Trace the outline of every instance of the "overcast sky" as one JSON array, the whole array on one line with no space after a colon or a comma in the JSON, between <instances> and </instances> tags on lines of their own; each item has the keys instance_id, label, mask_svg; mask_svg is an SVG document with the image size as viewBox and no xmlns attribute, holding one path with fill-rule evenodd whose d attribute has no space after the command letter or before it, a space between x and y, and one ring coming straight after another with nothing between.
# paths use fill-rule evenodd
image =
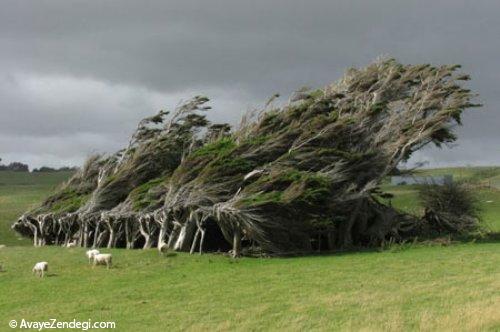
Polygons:
<instances>
[{"instance_id":1,"label":"overcast sky","mask_svg":"<svg viewBox=\"0 0 500 332\"><path fill-rule=\"evenodd\" d=\"M460 63L473 78L470 85L485 106L481 109L473 109L465 118L456 147L440 151L428 150L417 154L413 161L429 161L431 166L500 164L500 114L496 109L500 102L500 0L416 0L242 1L212 1L142 1L1 0L0 5L0 156L5 162L22 161L34 167L43 166L79 165L87 155L96 152L111 152L122 147L139 119L162 109L172 109L181 101L199 93L211 97L214 108L211 119L235 124L243 112L263 104L272 94L279 92L285 96L301 86L320 87L339 78L347 66L364 66L380 55L389 55L404 63Z\"/></svg>"}]
</instances>

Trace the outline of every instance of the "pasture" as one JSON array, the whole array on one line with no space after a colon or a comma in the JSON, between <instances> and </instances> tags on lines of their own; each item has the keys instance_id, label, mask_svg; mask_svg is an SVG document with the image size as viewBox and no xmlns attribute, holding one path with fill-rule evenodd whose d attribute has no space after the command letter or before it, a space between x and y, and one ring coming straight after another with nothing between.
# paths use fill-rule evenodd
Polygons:
<instances>
[{"instance_id":1,"label":"pasture","mask_svg":"<svg viewBox=\"0 0 500 332\"><path fill-rule=\"evenodd\" d=\"M23 213L35 204L46 198L48 194L56 188L56 186L70 177L72 173L68 172L38 173L30 173L6 171L0 171L0 243L11 246L16 245L30 245L31 242L16 235L10 228L11 224Z\"/></svg>"},{"instance_id":2,"label":"pasture","mask_svg":"<svg viewBox=\"0 0 500 332\"><path fill-rule=\"evenodd\" d=\"M211 330L500 330L500 243L486 241L457 243L447 246L428 244L413 244L395 245L382 251L368 251L304 257L267 259L247 258L233 260L221 255L209 254L200 256L177 253L161 255L154 250L101 250L113 253L114 267L108 271L105 267L93 267L88 264L84 248L31 247L28 240L19 240L9 227L16 217L69 175L59 173L31 174L0 172L0 244L7 244L6 248L0 249L0 261L5 271L0 273L0 330L9 330L7 324L11 319L44 320L51 318L70 320L116 321L118 331ZM500 193L496 187L496 178L500 178L500 169L469 169L435 170L431 172L451 172L477 186L484 209L485 223L494 231L500 230ZM394 194L393 205L408 210L419 208L414 187L385 187ZM49 261L49 276L40 280L31 274L33 263L43 260Z\"/></svg>"}]
</instances>

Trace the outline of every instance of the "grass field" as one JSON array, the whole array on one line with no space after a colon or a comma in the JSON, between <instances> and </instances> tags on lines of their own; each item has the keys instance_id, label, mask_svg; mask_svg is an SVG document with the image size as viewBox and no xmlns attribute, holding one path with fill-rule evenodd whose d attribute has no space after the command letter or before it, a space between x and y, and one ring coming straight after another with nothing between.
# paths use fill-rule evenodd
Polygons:
<instances>
[{"instance_id":1,"label":"grass field","mask_svg":"<svg viewBox=\"0 0 500 332\"><path fill-rule=\"evenodd\" d=\"M0 242L9 246L0 250L0 261L6 271L0 273L0 331L9 331L8 322L13 319L44 320L55 318L61 321L70 320L116 321L118 331L211 330L364 330L368 331L435 330L500 330L500 243L462 243L449 246L401 245L392 247L388 250L281 259L242 258L235 261L220 255L192 255L182 254L160 255L155 251L112 249L115 265L111 270L89 267L82 248L69 249L53 247L33 248L13 235L7 227L15 217L63 178L64 174L29 175L29 181L9 174L7 179L0 173L0 204ZM495 219L499 215L496 188L482 188L480 194L485 206L485 218L496 228L499 224ZM396 193L393 204L410 209L417 208L415 187L388 188ZM33 263L46 259L50 265L49 277L42 279L35 278L31 273Z\"/></svg>"},{"instance_id":2,"label":"grass field","mask_svg":"<svg viewBox=\"0 0 500 332\"><path fill-rule=\"evenodd\" d=\"M28 173L20 172L0 171L0 244L11 245L25 245L31 243L25 239L21 239L10 229L10 225L24 212L32 206L46 197L48 193L54 189L59 184L67 179L72 174L68 172L40 173Z\"/></svg>"}]
</instances>

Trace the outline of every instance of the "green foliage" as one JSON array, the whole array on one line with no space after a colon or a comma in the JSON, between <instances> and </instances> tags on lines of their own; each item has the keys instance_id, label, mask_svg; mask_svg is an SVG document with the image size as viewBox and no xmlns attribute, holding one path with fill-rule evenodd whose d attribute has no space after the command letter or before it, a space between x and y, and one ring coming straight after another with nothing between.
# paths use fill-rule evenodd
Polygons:
<instances>
[{"instance_id":1,"label":"green foliage","mask_svg":"<svg viewBox=\"0 0 500 332\"><path fill-rule=\"evenodd\" d=\"M261 191L251 194L242 201L243 205L248 206L257 205L267 203L282 203L289 204L293 202L311 205L323 203L327 199L330 194L330 182L328 177L305 171L299 171L295 169L287 169L282 171L263 176L254 183L249 186L249 191L254 190L251 188L264 188L266 191Z\"/></svg>"},{"instance_id":2,"label":"green foliage","mask_svg":"<svg viewBox=\"0 0 500 332\"><path fill-rule=\"evenodd\" d=\"M257 206L262 204L275 203L279 203L281 202L283 193L280 191L273 191L269 192L261 192L253 194L247 197L242 200L242 203L247 206Z\"/></svg>"},{"instance_id":3,"label":"green foliage","mask_svg":"<svg viewBox=\"0 0 500 332\"><path fill-rule=\"evenodd\" d=\"M381 59L364 68L350 70L338 81L318 90L301 89L290 99L292 104L272 109L269 102L262 111L256 111L243 119L242 126L231 134L225 125L213 127L200 112L211 108L204 105L209 98L198 96L177 109L164 126L156 126L163 121L163 115L142 120L124 153L102 171L113 175L96 188L83 213L112 210L129 197L135 210L146 209L156 202L154 179L164 174L172 174L168 189L163 194L165 208L178 214L180 224L188 222L187 217L192 211L217 211L218 223L224 233L234 231L234 219L240 225L253 229L252 239L266 252L306 252L310 250L308 221L350 215L361 200L376 199L374 189L386 175L415 151L430 143L439 144L455 140L454 127L465 109L476 106L470 102L474 95L461 87L462 74L454 72L456 66L402 65L393 59ZM403 226L402 220L392 223L398 213L385 205L363 204L363 217L352 218L352 229L338 229L339 244L343 247L378 244ZM79 205L78 196L70 192L63 194L64 207ZM250 213L236 209L241 198L244 205L260 205ZM419 222L413 217L406 228L418 227ZM269 220L264 229L258 222ZM252 176L245 179L245 174L254 170ZM290 215L301 215L292 221ZM270 202L270 208L261 206Z\"/></svg>"},{"instance_id":4,"label":"green foliage","mask_svg":"<svg viewBox=\"0 0 500 332\"><path fill-rule=\"evenodd\" d=\"M385 102L380 102L376 103L371 106L371 110L370 110L372 114L376 114L380 113L385 110L386 110L387 106L387 102L383 101Z\"/></svg>"},{"instance_id":5,"label":"green foliage","mask_svg":"<svg viewBox=\"0 0 500 332\"><path fill-rule=\"evenodd\" d=\"M232 137L224 137L214 142L206 144L193 152L190 156L192 158L207 157L214 158L225 155L233 149L237 145Z\"/></svg>"},{"instance_id":6,"label":"green foliage","mask_svg":"<svg viewBox=\"0 0 500 332\"><path fill-rule=\"evenodd\" d=\"M285 190L284 195L285 199L289 201L295 201L310 206L316 206L325 203L331 194L330 181L327 177L315 173L305 172L299 172L300 178L297 179Z\"/></svg>"},{"instance_id":7,"label":"green foliage","mask_svg":"<svg viewBox=\"0 0 500 332\"><path fill-rule=\"evenodd\" d=\"M329 115L329 121L331 122L335 122L339 118L340 114L338 110L331 110L333 111L329 112L328 117Z\"/></svg>"},{"instance_id":8,"label":"green foliage","mask_svg":"<svg viewBox=\"0 0 500 332\"><path fill-rule=\"evenodd\" d=\"M150 206L154 205L158 203L158 197L154 194L154 190L163 185L168 177L169 176L163 176L149 181L135 188L129 195L129 197L132 202L132 206L134 211L138 211L143 210Z\"/></svg>"},{"instance_id":9,"label":"green foliage","mask_svg":"<svg viewBox=\"0 0 500 332\"><path fill-rule=\"evenodd\" d=\"M419 198L423 207L428 210L438 213L444 213L459 216L469 216L475 218L479 218L481 214L481 209L475 192L465 185L454 183L443 185L424 185L419 187Z\"/></svg>"},{"instance_id":10,"label":"green foliage","mask_svg":"<svg viewBox=\"0 0 500 332\"><path fill-rule=\"evenodd\" d=\"M236 174L244 173L248 173L255 167L255 163L245 158L230 155L226 155L219 158L214 161L210 166L212 169L216 168L221 175L228 176Z\"/></svg>"},{"instance_id":11,"label":"green foliage","mask_svg":"<svg viewBox=\"0 0 500 332\"><path fill-rule=\"evenodd\" d=\"M279 173L278 178L280 181L287 182L293 182L300 181L304 176L304 172L294 169L289 169Z\"/></svg>"},{"instance_id":12,"label":"green foliage","mask_svg":"<svg viewBox=\"0 0 500 332\"><path fill-rule=\"evenodd\" d=\"M281 126L282 124L282 120L279 112L277 111L271 111L266 113L265 113L263 118L260 123L261 128L268 128L268 130L275 130Z\"/></svg>"},{"instance_id":13,"label":"green foliage","mask_svg":"<svg viewBox=\"0 0 500 332\"><path fill-rule=\"evenodd\" d=\"M319 99L323 97L324 95L324 91L321 89L316 89L308 92L309 96L313 99Z\"/></svg>"},{"instance_id":14,"label":"green foliage","mask_svg":"<svg viewBox=\"0 0 500 332\"><path fill-rule=\"evenodd\" d=\"M346 151L335 148L321 148L317 150L317 152L319 157L334 156L338 157L342 159L350 162L354 162L360 160L364 158L369 158L374 155L372 154L375 152L366 151L368 152L356 152Z\"/></svg>"},{"instance_id":15,"label":"green foliage","mask_svg":"<svg viewBox=\"0 0 500 332\"><path fill-rule=\"evenodd\" d=\"M51 212L56 213L68 213L77 211L78 209L86 203L90 196L90 194L83 194L73 189L67 188L58 194L58 198L55 202L51 204L49 208Z\"/></svg>"},{"instance_id":16,"label":"green foliage","mask_svg":"<svg viewBox=\"0 0 500 332\"><path fill-rule=\"evenodd\" d=\"M308 124L308 129L312 131L313 132L315 132L319 130L325 126L325 124L329 123L331 120L327 114L319 114L311 120Z\"/></svg>"},{"instance_id":17,"label":"green foliage","mask_svg":"<svg viewBox=\"0 0 500 332\"><path fill-rule=\"evenodd\" d=\"M244 141L243 140L242 145L257 146L261 145L265 143L270 139L271 139L271 135L261 135L257 136L252 136L248 138Z\"/></svg>"},{"instance_id":18,"label":"green foliage","mask_svg":"<svg viewBox=\"0 0 500 332\"><path fill-rule=\"evenodd\" d=\"M314 101L311 99L307 99L296 105L293 105L288 108L285 114L286 118L294 120L298 120L307 110L311 105Z\"/></svg>"}]
</instances>

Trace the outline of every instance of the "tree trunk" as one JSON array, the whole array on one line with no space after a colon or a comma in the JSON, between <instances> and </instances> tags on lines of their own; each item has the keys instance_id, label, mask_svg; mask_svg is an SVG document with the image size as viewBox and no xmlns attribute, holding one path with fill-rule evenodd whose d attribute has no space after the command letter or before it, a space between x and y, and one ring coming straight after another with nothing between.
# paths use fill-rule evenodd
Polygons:
<instances>
[{"instance_id":1,"label":"tree trunk","mask_svg":"<svg viewBox=\"0 0 500 332\"><path fill-rule=\"evenodd\" d=\"M39 228L39 232L38 236L39 240L39 246L43 246L45 243L45 232L44 228L45 222L45 216L43 215L41 215L37 217L37 220Z\"/></svg>"},{"instance_id":2,"label":"tree trunk","mask_svg":"<svg viewBox=\"0 0 500 332\"><path fill-rule=\"evenodd\" d=\"M92 247L95 248L96 248L98 244L99 232L100 225L100 221L97 221L96 224L94 232L94 237Z\"/></svg>"},{"instance_id":3,"label":"tree trunk","mask_svg":"<svg viewBox=\"0 0 500 332\"><path fill-rule=\"evenodd\" d=\"M186 236L186 225L184 225L180 227L180 231L178 237L176 241L173 249L176 250L180 250L182 246L184 240Z\"/></svg>"},{"instance_id":4,"label":"tree trunk","mask_svg":"<svg viewBox=\"0 0 500 332\"><path fill-rule=\"evenodd\" d=\"M143 246L143 249L151 249L152 247L152 237L150 235L143 237L145 238L145 242Z\"/></svg>"},{"instance_id":5,"label":"tree trunk","mask_svg":"<svg viewBox=\"0 0 500 332\"><path fill-rule=\"evenodd\" d=\"M62 227L58 220L57 222L57 232L54 239L54 245L58 246L59 245L59 241L62 231Z\"/></svg>"},{"instance_id":6,"label":"tree trunk","mask_svg":"<svg viewBox=\"0 0 500 332\"><path fill-rule=\"evenodd\" d=\"M83 225L84 230L83 231L83 238L82 247L87 247L88 245L88 238L89 226L89 222L88 220L84 222Z\"/></svg>"},{"instance_id":7,"label":"tree trunk","mask_svg":"<svg viewBox=\"0 0 500 332\"><path fill-rule=\"evenodd\" d=\"M177 241L174 248L176 250L185 251L189 251L191 246L191 242L193 238L195 231L196 223L194 219L195 218L189 218L186 222L182 227Z\"/></svg>"},{"instance_id":8,"label":"tree trunk","mask_svg":"<svg viewBox=\"0 0 500 332\"><path fill-rule=\"evenodd\" d=\"M328 230L327 233L327 240L328 250L330 251L334 249L335 245L335 240L334 231L330 230Z\"/></svg>"},{"instance_id":9,"label":"tree trunk","mask_svg":"<svg viewBox=\"0 0 500 332\"><path fill-rule=\"evenodd\" d=\"M109 230L109 237L107 247L108 249L112 248L115 241L115 232L114 230L110 225Z\"/></svg>"},{"instance_id":10,"label":"tree trunk","mask_svg":"<svg viewBox=\"0 0 500 332\"><path fill-rule=\"evenodd\" d=\"M99 234L96 245L96 247L102 247L104 243L105 235L106 237L109 233L109 231L105 229Z\"/></svg>"},{"instance_id":11,"label":"tree trunk","mask_svg":"<svg viewBox=\"0 0 500 332\"><path fill-rule=\"evenodd\" d=\"M65 231L65 236L63 244L64 248L65 247L68 245L70 238L70 231L68 230Z\"/></svg>"},{"instance_id":12,"label":"tree trunk","mask_svg":"<svg viewBox=\"0 0 500 332\"><path fill-rule=\"evenodd\" d=\"M167 234L168 224L168 218L164 213L160 218L161 223L160 228L160 230L158 236L157 247L160 252L163 248L165 246L170 249L170 243L173 237L173 229L172 232L169 238L167 243L165 242L165 238Z\"/></svg>"},{"instance_id":13,"label":"tree trunk","mask_svg":"<svg viewBox=\"0 0 500 332\"><path fill-rule=\"evenodd\" d=\"M190 254L193 254L196 248L196 246L198 239L200 235L200 229L197 229L196 233L195 234L194 239L193 239L190 251Z\"/></svg>"},{"instance_id":14,"label":"tree trunk","mask_svg":"<svg viewBox=\"0 0 500 332\"><path fill-rule=\"evenodd\" d=\"M236 258L241 256L241 232L239 228L235 228L234 230L233 237L233 258Z\"/></svg>"},{"instance_id":15,"label":"tree trunk","mask_svg":"<svg viewBox=\"0 0 500 332\"><path fill-rule=\"evenodd\" d=\"M36 226L34 224L33 226L33 233L34 237L33 239L35 248L36 247L39 245L38 240L38 231Z\"/></svg>"},{"instance_id":16,"label":"tree trunk","mask_svg":"<svg viewBox=\"0 0 500 332\"><path fill-rule=\"evenodd\" d=\"M201 237L199 247L199 254L201 255L203 252L203 247L205 236L205 232L207 232L203 229L201 229Z\"/></svg>"},{"instance_id":17,"label":"tree trunk","mask_svg":"<svg viewBox=\"0 0 500 332\"><path fill-rule=\"evenodd\" d=\"M169 239L167 243L167 247L170 249L173 249L173 245L175 244L181 227L180 224L176 223L175 223L172 231L170 235Z\"/></svg>"},{"instance_id":18,"label":"tree trunk","mask_svg":"<svg viewBox=\"0 0 500 332\"><path fill-rule=\"evenodd\" d=\"M340 228L340 234L342 237L340 240L341 243L343 248L348 248L352 247L353 243L352 238L352 228L357 219L358 215L363 203L363 199L359 199L356 203L354 207L351 212L350 218L348 219L347 223L343 223Z\"/></svg>"},{"instance_id":19,"label":"tree trunk","mask_svg":"<svg viewBox=\"0 0 500 332\"><path fill-rule=\"evenodd\" d=\"M145 224L146 220L144 219L140 219L139 222L139 230L145 241L143 247L143 249L149 249L152 247L152 243L151 224L151 220L148 220L148 226L146 230Z\"/></svg>"},{"instance_id":20,"label":"tree trunk","mask_svg":"<svg viewBox=\"0 0 500 332\"><path fill-rule=\"evenodd\" d=\"M126 245L126 249L132 249L133 247L133 236L129 218L128 217L125 221L125 235Z\"/></svg>"}]
</instances>

